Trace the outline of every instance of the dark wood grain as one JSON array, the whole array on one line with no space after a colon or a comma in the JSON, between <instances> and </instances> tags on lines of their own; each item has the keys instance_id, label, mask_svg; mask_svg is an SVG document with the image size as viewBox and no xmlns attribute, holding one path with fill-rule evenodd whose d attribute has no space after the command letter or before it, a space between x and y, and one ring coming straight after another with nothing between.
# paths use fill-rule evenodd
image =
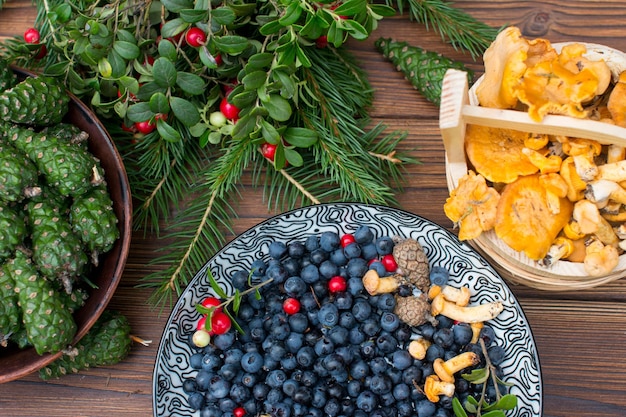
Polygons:
<instances>
[{"instance_id":1,"label":"dark wood grain","mask_svg":"<svg viewBox=\"0 0 626 417\"><path fill-rule=\"evenodd\" d=\"M626 411L626 280L620 280L591 290L568 292L547 292L517 285L510 286L519 299L532 327L538 348L543 372L545 417L624 417ZM35 416L64 417L93 416L152 416L151 388L153 364L168 311L152 311L145 301L151 292L135 287L153 268L147 265L163 242L135 231L129 257L122 281L110 305L127 315L136 334L154 342L150 347L135 346L127 360L114 366L89 370L44 383L33 375L0 386L0 416L14 417ZM406 14L385 20L371 38L363 42L351 41L349 46L368 73L375 95L375 101L370 113L375 122L383 122L392 130L406 131L409 135L402 146L422 162L407 168L407 182L398 198L400 207L425 217L452 231L452 224L443 213L442 206L448 194L446 186L443 148L438 128L438 110L419 95L403 77L375 49L372 42L379 37L391 37L440 52L454 59L462 60L473 69L480 72L481 64L443 42L438 34L427 31L423 26L411 21ZM542 36L554 42L583 40L626 50L626 3L619 1L555 1L457 1L455 6L466 10L479 19L494 26L516 24L529 37ZM274 214L269 212L261 190L253 188L250 176L244 178L243 199L234 203L240 216L234 224L235 235ZM0 37L21 34L35 20L31 1L8 0L0 14Z\"/></svg>"}]
</instances>

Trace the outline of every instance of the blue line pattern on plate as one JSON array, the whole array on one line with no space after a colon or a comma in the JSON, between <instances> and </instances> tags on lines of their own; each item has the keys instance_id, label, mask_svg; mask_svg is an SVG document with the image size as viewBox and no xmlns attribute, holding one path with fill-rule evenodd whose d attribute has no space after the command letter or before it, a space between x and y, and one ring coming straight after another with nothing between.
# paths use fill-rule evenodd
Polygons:
<instances>
[{"instance_id":1,"label":"blue line pattern on plate","mask_svg":"<svg viewBox=\"0 0 626 417\"><path fill-rule=\"evenodd\" d=\"M340 203L317 205L294 210L271 218L246 231L224 247L201 268L184 291L170 314L160 342L153 375L153 413L155 417L187 417L199 415L187 405L187 396L182 389L183 381L197 373L189 364L192 351L188 343L188 335L192 333L199 317L194 307L208 295L214 295L207 277L208 268L227 294L235 292L229 280L232 274L241 270L248 270L255 259L268 259L268 245L275 240L287 242L298 240L303 241L310 235L318 235L326 230L342 234L354 232L358 226L366 224L377 236L415 237L424 249L431 264L446 267L450 272L450 284L457 286L468 286L472 294L472 305L501 300L506 308L496 319L489 322L496 335L495 343L506 348L507 358L502 365L505 381L513 384L509 392L518 395L518 407L508 417L541 417L543 407L542 382L538 354L529 324L515 297L498 273L476 252L442 227L418 215L388 207L362 204Z\"/></svg>"}]
</instances>

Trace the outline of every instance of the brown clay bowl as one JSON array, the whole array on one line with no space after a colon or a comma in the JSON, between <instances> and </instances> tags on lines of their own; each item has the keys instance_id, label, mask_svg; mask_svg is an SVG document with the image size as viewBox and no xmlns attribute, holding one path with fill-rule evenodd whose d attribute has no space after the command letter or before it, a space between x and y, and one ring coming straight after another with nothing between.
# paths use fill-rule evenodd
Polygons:
<instances>
[{"instance_id":1,"label":"brown clay bowl","mask_svg":"<svg viewBox=\"0 0 626 417\"><path fill-rule=\"evenodd\" d=\"M105 177L113 203L114 211L117 217L120 236L112 249L101 257L98 267L91 272L89 279L98 287L91 290L89 297L85 304L74 316L77 326L77 332L74 339L75 344L89 331L108 305L121 279L129 251L132 227L132 200L126 171L121 158L110 136L102 124L91 110L75 96L71 95L69 110L65 120L74 124L89 134L88 146L92 154L98 158L105 173ZM8 347L0 349L0 383L12 381L37 371L57 359L62 353L39 355L34 348L22 349ZM14 72L21 78L37 75L29 71L13 67Z\"/></svg>"}]
</instances>

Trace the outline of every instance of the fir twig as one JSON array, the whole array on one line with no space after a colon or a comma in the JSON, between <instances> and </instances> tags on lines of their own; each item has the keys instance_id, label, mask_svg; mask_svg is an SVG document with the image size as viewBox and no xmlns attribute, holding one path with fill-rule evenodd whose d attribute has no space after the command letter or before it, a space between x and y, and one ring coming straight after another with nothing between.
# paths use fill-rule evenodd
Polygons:
<instances>
[{"instance_id":1,"label":"fir twig","mask_svg":"<svg viewBox=\"0 0 626 417\"><path fill-rule=\"evenodd\" d=\"M397 5L398 10L403 14L405 7L405 1L408 5L410 18L424 24L427 29L435 29L444 40L448 41L455 49L460 49L469 52L473 59L479 58L493 41L501 28L494 28L476 19L465 11L454 7L452 3L444 0L387 0L388 5Z\"/></svg>"}]
</instances>

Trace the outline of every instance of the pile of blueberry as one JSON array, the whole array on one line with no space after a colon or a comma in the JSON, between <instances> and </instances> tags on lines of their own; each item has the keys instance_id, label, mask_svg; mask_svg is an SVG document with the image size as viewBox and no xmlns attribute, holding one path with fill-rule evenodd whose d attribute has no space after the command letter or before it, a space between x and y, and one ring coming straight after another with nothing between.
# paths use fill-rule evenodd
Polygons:
<instances>
[{"instance_id":1,"label":"pile of blueberry","mask_svg":"<svg viewBox=\"0 0 626 417\"><path fill-rule=\"evenodd\" d=\"M429 401L423 391L424 379L433 373L433 361L438 358L448 359L466 350L473 350L482 358L479 366L484 366L483 352L479 345L471 343L472 329L465 323L455 323L443 316L438 316L438 325L427 324L411 329L394 314L395 298L393 294L370 295L363 289L362 277L369 268L375 268L381 276L392 274L397 266L391 257L394 241L388 236L376 238L367 226L360 226L354 233L342 235L330 231L311 236L304 241L270 243L268 260L255 260L250 271L239 271L232 276L234 286L244 292L251 283L272 279L271 283L247 294L240 304L236 319L243 332L234 329L212 335L209 345L199 348L190 340L194 352L190 363L198 374L184 381L183 388L187 394L189 405L203 417L236 417L265 415L283 417L369 416L374 417L418 416L453 417L452 398L443 395L437 403ZM414 359L408 352L407 345L417 333L432 342L423 360ZM504 350L492 343L494 336L492 328L485 326L481 333L489 348L489 357L496 367L504 358ZM460 399L480 392L482 385L474 385L459 377L456 381L455 393ZM491 401L496 397L494 389L488 392Z\"/></svg>"}]
</instances>

